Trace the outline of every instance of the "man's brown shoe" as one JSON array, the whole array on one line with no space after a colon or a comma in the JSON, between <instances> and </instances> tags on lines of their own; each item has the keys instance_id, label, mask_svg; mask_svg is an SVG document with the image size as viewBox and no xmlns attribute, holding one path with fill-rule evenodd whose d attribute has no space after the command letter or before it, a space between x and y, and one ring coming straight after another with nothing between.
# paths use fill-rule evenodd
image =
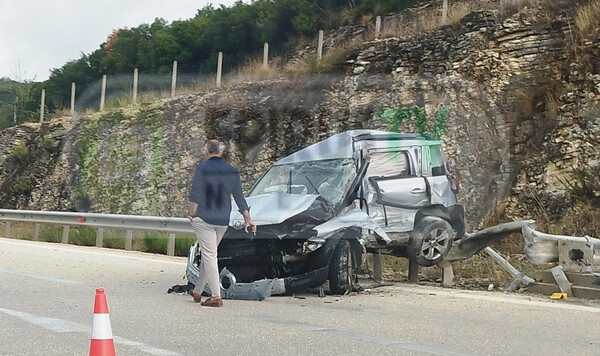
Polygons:
<instances>
[{"instance_id":1,"label":"man's brown shoe","mask_svg":"<svg viewBox=\"0 0 600 356\"><path fill-rule=\"evenodd\" d=\"M190 292L191 296L192 295L194 302L199 303L201 302L201 293L197 293L192 290Z\"/></svg>"},{"instance_id":2,"label":"man's brown shoe","mask_svg":"<svg viewBox=\"0 0 600 356\"><path fill-rule=\"evenodd\" d=\"M203 306L216 307L221 307L223 306L223 302L221 297L211 297L200 304Z\"/></svg>"}]
</instances>

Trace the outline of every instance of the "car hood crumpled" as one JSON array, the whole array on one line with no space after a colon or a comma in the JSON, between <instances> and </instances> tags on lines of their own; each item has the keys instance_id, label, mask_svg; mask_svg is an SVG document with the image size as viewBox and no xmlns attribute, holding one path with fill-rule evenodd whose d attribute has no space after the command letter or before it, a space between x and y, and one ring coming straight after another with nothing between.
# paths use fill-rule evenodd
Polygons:
<instances>
[{"instance_id":1,"label":"car hood crumpled","mask_svg":"<svg viewBox=\"0 0 600 356\"><path fill-rule=\"evenodd\" d=\"M269 193L246 198L252 219L258 225L267 225L278 224L309 209L319 195L307 195L283 193ZM237 204L233 200L229 226L240 229L243 225L243 217L239 211Z\"/></svg>"}]
</instances>

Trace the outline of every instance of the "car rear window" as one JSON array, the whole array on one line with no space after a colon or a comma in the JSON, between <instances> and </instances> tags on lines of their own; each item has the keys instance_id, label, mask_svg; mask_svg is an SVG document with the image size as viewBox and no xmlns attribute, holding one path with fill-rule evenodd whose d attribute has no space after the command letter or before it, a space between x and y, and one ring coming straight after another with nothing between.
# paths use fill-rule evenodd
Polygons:
<instances>
[{"instance_id":1,"label":"car rear window","mask_svg":"<svg viewBox=\"0 0 600 356\"><path fill-rule=\"evenodd\" d=\"M388 177L395 176L410 175L410 167L407 151L400 151L398 152L382 152L370 153L369 157L370 161L368 171L369 171L368 175L371 177Z\"/></svg>"}]
</instances>

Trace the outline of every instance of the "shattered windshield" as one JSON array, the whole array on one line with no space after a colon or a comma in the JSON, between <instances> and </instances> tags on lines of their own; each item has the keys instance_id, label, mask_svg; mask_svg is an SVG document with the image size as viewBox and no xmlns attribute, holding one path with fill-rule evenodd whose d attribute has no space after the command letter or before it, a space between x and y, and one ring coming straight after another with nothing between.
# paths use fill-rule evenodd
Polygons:
<instances>
[{"instance_id":1,"label":"shattered windshield","mask_svg":"<svg viewBox=\"0 0 600 356\"><path fill-rule=\"evenodd\" d=\"M273 166L262 178L255 186L249 196L279 192L280 193L303 194L319 194L331 203L336 204L342 200L346 191L349 187L355 172L355 167L352 159L336 159L332 160L300 162L291 164L279 165Z\"/></svg>"}]
</instances>

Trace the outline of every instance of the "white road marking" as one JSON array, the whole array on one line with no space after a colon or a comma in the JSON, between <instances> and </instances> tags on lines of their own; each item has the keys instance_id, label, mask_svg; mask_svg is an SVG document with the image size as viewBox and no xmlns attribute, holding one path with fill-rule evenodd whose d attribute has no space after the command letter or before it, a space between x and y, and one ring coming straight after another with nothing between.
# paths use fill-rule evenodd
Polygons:
<instances>
[{"instance_id":1,"label":"white road marking","mask_svg":"<svg viewBox=\"0 0 600 356\"><path fill-rule=\"evenodd\" d=\"M26 246L29 248L49 249L53 250L77 253L107 257L141 261L146 262L159 263L180 266L186 266L186 262L182 262L155 258L150 258L127 254L127 251L117 250L108 252L102 251L89 251L80 246L71 248L66 245L61 245L53 243L38 243L30 241L9 239L0 237L0 243L5 244L21 246Z\"/></svg>"},{"instance_id":2,"label":"white road marking","mask_svg":"<svg viewBox=\"0 0 600 356\"><path fill-rule=\"evenodd\" d=\"M343 330L335 329L324 326L317 325L269 316L255 316L254 319L256 320L288 326L298 328L302 330L314 332L322 332L350 339L368 342L384 346L397 347L407 350L421 352L434 355L453 356L460 356L473 355L460 352L453 351L426 345L417 343L387 338L379 336L360 333L347 330Z\"/></svg>"},{"instance_id":3,"label":"white road marking","mask_svg":"<svg viewBox=\"0 0 600 356\"><path fill-rule=\"evenodd\" d=\"M32 273L15 270L11 268L4 268L0 267L0 272L10 274L31 278L52 282L66 284L75 284L80 282L65 279L57 278L55 277Z\"/></svg>"},{"instance_id":4,"label":"white road marking","mask_svg":"<svg viewBox=\"0 0 600 356\"><path fill-rule=\"evenodd\" d=\"M431 288L426 290L438 295L462 299L466 299L479 300L500 303L514 304L518 305L539 307L555 309L561 309L572 310L596 313L600 313L600 303L598 306L582 305L574 304L569 301L558 301L528 300L522 295L511 295L509 294L502 296L483 295L477 292L457 291L447 291L440 288L438 289ZM423 292L423 290L413 289L409 287L398 286L397 288L405 291L414 293Z\"/></svg>"},{"instance_id":5,"label":"white road marking","mask_svg":"<svg viewBox=\"0 0 600 356\"><path fill-rule=\"evenodd\" d=\"M24 321L51 331L55 333L65 333L72 332L90 334L91 327L79 323L53 318L46 317L8 309L0 308L0 312L12 316L16 317ZM117 344L128 346L149 354L161 356L181 356L180 353L175 352L159 348L139 342L116 336L115 336L113 341Z\"/></svg>"}]
</instances>

